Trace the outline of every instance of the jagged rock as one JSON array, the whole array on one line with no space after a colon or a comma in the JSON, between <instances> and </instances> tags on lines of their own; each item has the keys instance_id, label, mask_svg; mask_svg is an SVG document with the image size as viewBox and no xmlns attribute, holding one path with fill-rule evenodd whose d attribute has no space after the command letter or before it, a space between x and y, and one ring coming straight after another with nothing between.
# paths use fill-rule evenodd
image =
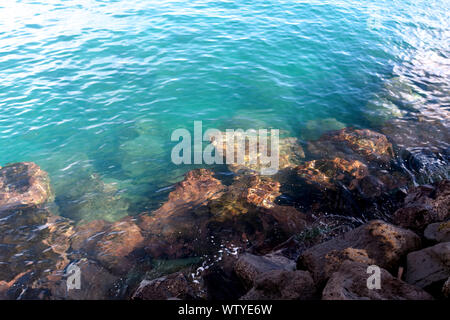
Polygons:
<instances>
[{"instance_id":1,"label":"jagged rock","mask_svg":"<svg viewBox=\"0 0 450 320\"><path fill-rule=\"evenodd\" d=\"M164 300L171 299L175 298L184 300L188 299L192 299L195 297L194 292L186 278L182 273L174 273L167 276L162 277L152 280L143 280L140 284L138 288L133 295L131 299L138 300Z\"/></svg>"},{"instance_id":2,"label":"jagged rock","mask_svg":"<svg viewBox=\"0 0 450 320\"><path fill-rule=\"evenodd\" d=\"M344 261L338 270L332 274L325 287L322 293L322 300L433 300L432 296L421 289L404 282L394 277L385 269L381 269L381 282L380 280L381 289L369 289L367 285L367 281L370 275L367 272L368 265L351 261Z\"/></svg>"},{"instance_id":3,"label":"jagged rock","mask_svg":"<svg viewBox=\"0 0 450 320\"><path fill-rule=\"evenodd\" d=\"M314 155L331 159L338 157L348 160L373 161L382 164L387 165L394 156L392 145L383 134L372 131L368 129L357 129L345 128L338 131L334 131L324 134L319 140L313 141L308 144L308 150Z\"/></svg>"},{"instance_id":4,"label":"jagged rock","mask_svg":"<svg viewBox=\"0 0 450 320\"><path fill-rule=\"evenodd\" d=\"M46 209L33 207L25 207L0 211L0 279L8 282L14 278L19 274L33 271L33 277L37 277L45 270L57 270L67 262L66 251L69 246L69 238L72 231L70 222L66 219L54 216Z\"/></svg>"},{"instance_id":5,"label":"jagged rock","mask_svg":"<svg viewBox=\"0 0 450 320\"><path fill-rule=\"evenodd\" d=\"M295 269L295 264L293 261L281 256L274 255L258 256L247 253L241 255L235 265L235 270L236 274L240 277L243 282L245 286L250 287L254 285L256 279L259 275L272 270L282 270L291 271Z\"/></svg>"},{"instance_id":6,"label":"jagged rock","mask_svg":"<svg viewBox=\"0 0 450 320\"><path fill-rule=\"evenodd\" d=\"M296 167L297 174L309 184L314 184L323 190L330 189L335 190L338 182L349 186L354 179L361 179L369 174L367 167L361 162L357 160L350 161L340 158L335 158L331 160L326 159L309 161L300 166Z\"/></svg>"},{"instance_id":7,"label":"jagged rock","mask_svg":"<svg viewBox=\"0 0 450 320\"><path fill-rule=\"evenodd\" d=\"M315 298L316 292L316 288L313 280L309 272L296 270L297 271L273 270L259 275L256 279L254 287L240 299L245 300L310 300Z\"/></svg>"},{"instance_id":8,"label":"jagged rock","mask_svg":"<svg viewBox=\"0 0 450 320\"><path fill-rule=\"evenodd\" d=\"M262 145L256 140L256 149L254 154L250 152L249 143L249 137L257 139L257 132L247 134L237 131L232 135L229 136L222 132L222 141L216 141L212 136L211 141L219 154L225 158L227 155L227 148L228 142L233 145L234 155L234 163L227 163L229 170L238 174L244 173L255 174L260 174L264 168L270 167L261 163L261 154L270 154L271 146L269 141L266 147L266 150L262 150ZM291 137L287 138L279 138L279 164L278 169L292 168L301 163L302 160L305 156L303 149L296 138ZM245 147L243 163L241 165L237 160L237 152L239 149L240 145L237 141L242 141L243 151ZM226 140L231 138L231 141Z\"/></svg>"},{"instance_id":9,"label":"jagged rock","mask_svg":"<svg viewBox=\"0 0 450 320\"><path fill-rule=\"evenodd\" d=\"M68 264L64 270L55 271L43 278L36 281L29 287L26 298L27 299L38 297L56 300L98 300L109 299L115 297L116 285L119 278L110 273L97 262L85 258ZM68 284L69 276L75 274L67 272L75 267L79 268L80 282L80 289L73 287L68 290Z\"/></svg>"},{"instance_id":10,"label":"jagged rock","mask_svg":"<svg viewBox=\"0 0 450 320\"><path fill-rule=\"evenodd\" d=\"M144 240L140 229L130 216L112 224L104 221L94 221L76 228L75 232L72 236L72 249L83 252L94 259L98 261L106 268L116 273L121 274L127 272L133 266L133 262L130 256L133 252L143 246Z\"/></svg>"},{"instance_id":11,"label":"jagged rock","mask_svg":"<svg viewBox=\"0 0 450 320\"><path fill-rule=\"evenodd\" d=\"M396 211L393 216L393 222L403 227L412 229L421 232L429 224L435 222L443 221L450 218L450 180L443 180L435 186L420 186L412 189L406 197L404 202L404 206Z\"/></svg>"},{"instance_id":12,"label":"jagged rock","mask_svg":"<svg viewBox=\"0 0 450 320\"><path fill-rule=\"evenodd\" d=\"M450 242L443 242L431 247L426 248L419 251L409 253L407 257L407 265L406 282L420 287L425 288L437 283L444 282L450 275Z\"/></svg>"},{"instance_id":13,"label":"jagged rock","mask_svg":"<svg viewBox=\"0 0 450 320\"><path fill-rule=\"evenodd\" d=\"M211 171L204 169L199 169L188 172L184 180L175 186L175 190L170 193L168 201L160 208L150 215L144 214L139 217L139 225L146 237L146 250L152 257L160 257L167 256L173 258L179 258L187 256L193 253L197 248L201 249L205 242L207 236L206 225L210 217L209 211L206 207L209 200L214 199L220 196L225 187L220 181L214 178Z\"/></svg>"},{"instance_id":14,"label":"jagged rock","mask_svg":"<svg viewBox=\"0 0 450 320\"><path fill-rule=\"evenodd\" d=\"M450 221L446 221L448 222L437 223L433 223L427 226L424 232L424 237L428 240L436 242L450 242Z\"/></svg>"},{"instance_id":15,"label":"jagged rock","mask_svg":"<svg viewBox=\"0 0 450 320\"><path fill-rule=\"evenodd\" d=\"M24 162L20 163L14 163L0 169L0 210L5 210L25 206L38 206L48 201L52 196L50 185L50 180L47 173L34 163L30 162Z\"/></svg>"},{"instance_id":16,"label":"jagged rock","mask_svg":"<svg viewBox=\"0 0 450 320\"><path fill-rule=\"evenodd\" d=\"M387 269L394 269L398 264L401 258L409 252L416 250L420 247L420 238L413 232L396 227L380 220L374 220L331 240L317 245L305 251L299 258L297 264L298 269L305 268L311 272L316 283L323 283L336 269L339 264L346 260L350 260L370 264L375 264Z\"/></svg>"}]
</instances>

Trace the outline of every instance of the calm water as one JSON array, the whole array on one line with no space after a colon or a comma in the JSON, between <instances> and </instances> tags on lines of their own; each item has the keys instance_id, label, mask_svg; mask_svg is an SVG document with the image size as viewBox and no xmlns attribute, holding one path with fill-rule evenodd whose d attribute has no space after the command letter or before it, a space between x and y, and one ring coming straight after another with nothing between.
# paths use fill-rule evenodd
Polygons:
<instances>
[{"instance_id":1,"label":"calm water","mask_svg":"<svg viewBox=\"0 0 450 320\"><path fill-rule=\"evenodd\" d=\"M112 220L158 206L167 194L166 187L179 180L188 167L177 167L170 163L171 131L181 127L192 129L194 120L202 120L205 127L226 128L277 128L304 141L318 137L324 131L345 126L377 127L386 119L413 111L438 120L446 120L449 107L450 77L450 5L448 1L240 1L138 1L93 1L76 0L18 1L2 0L0 4L0 165L18 161L34 161L50 173L56 194L56 200L61 214L78 220L101 218Z\"/></svg>"}]
</instances>

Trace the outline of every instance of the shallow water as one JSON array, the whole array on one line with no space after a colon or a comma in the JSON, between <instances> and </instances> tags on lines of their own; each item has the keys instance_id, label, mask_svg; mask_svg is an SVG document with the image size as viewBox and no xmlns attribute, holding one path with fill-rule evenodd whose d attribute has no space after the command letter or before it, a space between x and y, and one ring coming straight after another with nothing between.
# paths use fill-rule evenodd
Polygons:
<instances>
[{"instance_id":1,"label":"shallow water","mask_svg":"<svg viewBox=\"0 0 450 320\"><path fill-rule=\"evenodd\" d=\"M377 128L392 117L413 118L420 114L423 118L447 123L450 104L450 10L448 1L285 1L60 1L17 1L3 0L0 6L0 165L20 161L33 161L49 172L56 194L56 203L62 215L78 220L106 219L114 220L158 207L171 189L166 189L192 167L174 165L170 162L171 132L181 127L193 130L193 121L202 120L205 128L276 128L303 141L314 139L327 130L349 126Z\"/></svg>"}]
</instances>

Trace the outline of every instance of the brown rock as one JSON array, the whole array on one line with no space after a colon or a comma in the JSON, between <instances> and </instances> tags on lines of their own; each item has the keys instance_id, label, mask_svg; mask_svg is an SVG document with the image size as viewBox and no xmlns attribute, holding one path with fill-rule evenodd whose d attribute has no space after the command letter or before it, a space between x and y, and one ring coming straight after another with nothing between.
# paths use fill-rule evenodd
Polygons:
<instances>
[{"instance_id":1,"label":"brown rock","mask_svg":"<svg viewBox=\"0 0 450 320\"><path fill-rule=\"evenodd\" d=\"M48 174L35 164L30 162L22 162L9 165L0 169L0 210L5 210L14 208L20 206L36 206L45 203L51 196L50 180L49 179Z\"/></svg>"},{"instance_id":2,"label":"brown rock","mask_svg":"<svg viewBox=\"0 0 450 320\"><path fill-rule=\"evenodd\" d=\"M436 242L450 242L450 221L439 223L434 223L427 226L424 232L424 237L428 240Z\"/></svg>"},{"instance_id":3,"label":"brown rock","mask_svg":"<svg viewBox=\"0 0 450 320\"><path fill-rule=\"evenodd\" d=\"M410 231L399 228L379 220L374 220L370 222L333 239L315 246L307 250L300 256L297 264L299 269L305 268L311 272L315 281L322 284L331 274L329 273L334 271L336 266L346 260L351 260L359 262L374 264L387 269L394 269L398 264L401 258L409 252L420 248L420 239L417 235Z\"/></svg>"},{"instance_id":4,"label":"brown rock","mask_svg":"<svg viewBox=\"0 0 450 320\"><path fill-rule=\"evenodd\" d=\"M367 272L368 265L350 261L344 261L337 272L333 273L327 283L323 291L322 296L322 300L432 300L432 297L426 292L421 289L406 283L394 277L385 269L381 269L381 289L369 289L367 286L367 281L370 275Z\"/></svg>"},{"instance_id":5,"label":"brown rock","mask_svg":"<svg viewBox=\"0 0 450 320\"><path fill-rule=\"evenodd\" d=\"M444 284L442 288L442 292L444 297L448 299L449 297L450 299L450 276Z\"/></svg>"},{"instance_id":6,"label":"brown rock","mask_svg":"<svg viewBox=\"0 0 450 320\"><path fill-rule=\"evenodd\" d=\"M194 294L192 289L189 284L185 276L181 273L174 273L167 276L162 277L152 280L143 280L138 288L135 292L132 297L133 300L162 300L173 299L175 298L185 300L194 298Z\"/></svg>"},{"instance_id":7,"label":"brown rock","mask_svg":"<svg viewBox=\"0 0 450 320\"><path fill-rule=\"evenodd\" d=\"M143 247L144 241L140 228L136 224L130 216L113 223L109 223L102 221L93 221L85 225L81 225L75 229L75 233L71 236L72 242L72 249L84 252L89 256L98 261L106 268L116 273L121 274L127 272L133 265L132 259L130 259L130 255L139 248Z\"/></svg>"},{"instance_id":8,"label":"brown rock","mask_svg":"<svg viewBox=\"0 0 450 320\"><path fill-rule=\"evenodd\" d=\"M345 128L340 130L331 132L323 135L319 140L310 142L308 146L308 149L312 154L324 157L331 158L340 157L348 160L355 159L371 161L386 164L393 158L393 151L392 146L384 135L367 129L357 129Z\"/></svg>"},{"instance_id":9,"label":"brown rock","mask_svg":"<svg viewBox=\"0 0 450 320\"><path fill-rule=\"evenodd\" d=\"M240 299L245 300L310 300L315 298L316 290L313 280L309 272L296 270L297 271L272 270L258 276L255 282L255 286L245 295Z\"/></svg>"},{"instance_id":10,"label":"brown rock","mask_svg":"<svg viewBox=\"0 0 450 320\"><path fill-rule=\"evenodd\" d=\"M253 286L257 277L261 274L265 273L272 270L284 270L291 271L295 269L295 263L291 260L288 259L281 256L274 255L258 256L247 253L241 255L235 265L235 271L238 276L248 288Z\"/></svg>"},{"instance_id":11,"label":"brown rock","mask_svg":"<svg viewBox=\"0 0 450 320\"><path fill-rule=\"evenodd\" d=\"M429 286L440 282L444 282L450 275L450 242L445 242L421 250L409 253L407 257L407 263L406 282L424 288L429 287Z\"/></svg>"},{"instance_id":12,"label":"brown rock","mask_svg":"<svg viewBox=\"0 0 450 320\"><path fill-rule=\"evenodd\" d=\"M394 213L393 218L394 223L406 228L409 228L419 232L423 231L428 224L435 222L443 221L450 218L450 180L444 180L433 186L426 185L414 188L407 195L404 202L404 207L399 209Z\"/></svg>"},{"instance_id":13,"label":"brown rock","mask_svg":"<svg viewBox=\"0 0 450 320\"><path fill-rule=\"evenodd\" d=\"M220 196L225 188L220 181L214 178L211 171L204 169L197 169L189 172L183 181L179 183L175 186L175 190L170 193L168 201L160 208L150 215L144 214L139 217L139 225L143 231L146 238L145 246L148 253L154 257L164 257L179 258L187 256L204 246L207 235L206 225L210 218L209 210L206 206L209 200L214 199Z\"/></svg>"}]
</instances>

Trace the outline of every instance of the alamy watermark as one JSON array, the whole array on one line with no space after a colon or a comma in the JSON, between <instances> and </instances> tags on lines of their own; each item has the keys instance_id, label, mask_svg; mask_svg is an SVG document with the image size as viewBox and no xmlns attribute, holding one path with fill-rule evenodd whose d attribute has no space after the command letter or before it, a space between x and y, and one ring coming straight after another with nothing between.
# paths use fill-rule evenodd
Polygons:
<instances>
[{"instance_id":1,"label":"alamy watermark","mask_svg":"<svg viewBox=\"0 0 450 320\"><path fill-rule=\"evenodd\" d=\"M367 267L367 271L366 272L370 275L367 280L367 288L370 290L377 290L381 289L381 268L375 265L372 265Z\"/></svg>"},{"instance_id":2,"label":"alamy watermark","mask_svg":"<svg viewBox=\"0 0 450 320\"><path fill-rule=\"evenodd\" d=\"M67 269L65 274L67 277L66 283L67 287L67 291L74 290L74 289L79 290L81 289L81 271L79 267L75 264L70 264Z\"/></svg>"},{"instance_id":3,"label":"alamy watermark","mask_svg":"<svg viewBox=\"0 0 450 320\"><path fill-rule=\"evenodd\" d=\"M171 159L174 164L209 164L246 165L258 167L261 175L272 175L277 173L279 168L279 129L258 129L260 130L251 129L246 130L240 129L228 129L223 132L217 129L209 129L203 132L203 126L202 121L194 121L194 133L192 137L190 130L180 128L174 131L171 136L171 141L180 141L172 150L171 155ZM209 142L205 148L203 142Z\"/></svg>"}]
</instances>

